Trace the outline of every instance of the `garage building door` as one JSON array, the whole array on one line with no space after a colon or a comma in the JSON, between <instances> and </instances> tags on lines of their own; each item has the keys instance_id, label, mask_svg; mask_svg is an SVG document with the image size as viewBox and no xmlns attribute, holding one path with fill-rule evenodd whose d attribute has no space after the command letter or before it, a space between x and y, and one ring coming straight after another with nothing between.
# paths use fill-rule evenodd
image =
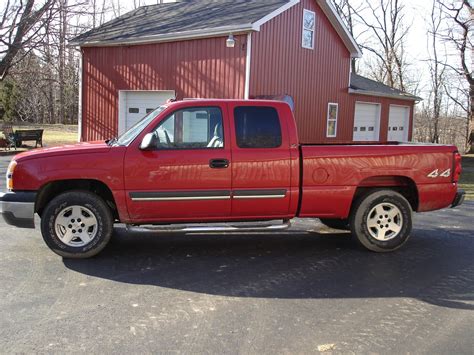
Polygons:
<instances>
[{"instance_id":1,"label":"garage building door","mask_svg":"<svg viewBox=\"0 0 474 355\"><path fill-rule=\"evenodd\" d=\"M355 107L354 126L353 141L379 141L380 119L380 105L378 104L365 103L357 102Z\"/></svg>"},{"instance_id":2,"label":"garage building door","mask_svg":"<svg viewBox=\"0 0 474 355\"><path fill-rule=\"evenodd\" d=\"M120 91L119 96L119 135L134 125L149 113L161 105L165 104L170 99L175 98L175 91Z\"/></svg>"},{"instance_id":3,"label":"garage building door","mask_svg":"<svg viewBox=\"0 0 474 355\"><path fill-rule=\"evenodd\" d=\"M409 107L392 105L390 106L389 117L388 140L390 141L403 142L408 142L409 123L409 119L410 111Z\"/></svg>"}]
</instances>

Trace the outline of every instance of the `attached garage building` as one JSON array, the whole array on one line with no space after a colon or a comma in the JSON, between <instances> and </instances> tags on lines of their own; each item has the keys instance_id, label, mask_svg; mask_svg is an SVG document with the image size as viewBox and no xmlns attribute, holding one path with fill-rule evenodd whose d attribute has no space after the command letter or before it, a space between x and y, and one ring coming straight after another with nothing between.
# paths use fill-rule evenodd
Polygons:
<instances>
[{"instance_id":1,"label":"attached garage building","mask_svg":"<svg viewBox=\"0 0 474 355\"><path fill-rule=\"evenodd\" d=\"M195 1L185 0L175 2L142 7L78 37L71 43L80 47L82 56L82 74L80 96L80 135L82 140L101 140L120 134L151 110L164 103L170 98L230 98L241 99L288 95L294 99L296 117L301 143L348 143L354 141L409 141L412 135L413 107L418 98L349 72L351 59L361 55L361 51L328 0L269 0L264 2L247 0L209 0Z\"/></svg>"}]
</instances>

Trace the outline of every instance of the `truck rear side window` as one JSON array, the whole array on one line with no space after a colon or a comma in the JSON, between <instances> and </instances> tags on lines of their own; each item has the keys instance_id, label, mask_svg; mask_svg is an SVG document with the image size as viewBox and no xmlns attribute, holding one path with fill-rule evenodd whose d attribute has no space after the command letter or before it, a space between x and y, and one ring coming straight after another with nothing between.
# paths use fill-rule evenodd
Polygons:
<instances>
[{"instance_id":1,"label":"truck rear side window","mask_svg":"<svg viewBox=\"0 0 474 355\"><path fill-rule=\"evenodd\" d=\"M282 142L282 135L280 122L277 110L272 107L248 106L243 106L235 108L234 112L236 136L237 144L239 148L276 148L281 146Z\"/></svg>"}]
</instances>

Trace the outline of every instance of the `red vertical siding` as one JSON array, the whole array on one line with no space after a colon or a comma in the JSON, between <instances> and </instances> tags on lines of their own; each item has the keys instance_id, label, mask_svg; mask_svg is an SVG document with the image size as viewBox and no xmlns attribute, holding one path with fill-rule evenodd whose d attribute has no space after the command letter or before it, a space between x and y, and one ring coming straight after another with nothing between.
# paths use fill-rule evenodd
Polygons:
<instances>
[{"instance_id":1,"label":"red vertical siding","mask_svg":"<svg viewBox=\"0 0 474 355\"><path fill-rule=\"evenodd\" d=\"M413 106L412 102L373 97L352 95L348 93L350 65L350 53L327 18L314 0L302 0L301 2L262 26L261 31L252 34L250 96L289 94L295 99L295 114L301 143L340 143L352 141L355 104L356 100L371 102L378 102L382 104L381 125L381 140L386 139L388 126L388 111L390 103ZM315 42L313 50L302 48L302 22L304 8L316 12L316 21ZM336 138L326 138L327 107L329 102L339 103L339 113Z\"/></svg>"},{"instance_id":2,"label":"red vertical siding","mask_svg":"<svg viewBox=\"0 0 474 355\"><path fill-rule=\"evenodd\" d=\"M83 140L96 140L103 139L116 135L118 130L118 90L175 90L178 99L189 98L244 98L246 54L246 36L236 36L237 44L234 48L226 48L225 37L145 45L112 47L83 47L83 91L82 136Z\"/></svg>"},{"instance_id":3,"label":"red vertical siding","mask_svg":"<svg viewBox=\"0 0 474 355\"><path fill-rule=\"evenodd\" d=\"M300 140L305 143L326 141L326 114L328 102L339 102L338 135L330 141L348 140L353 128L347 118L349 114L347 107L347 90L349 81L350 59L350 53L322 11L314 0L302 0L300 3L262 26L261 31L252 35L252 46L250 92L250 96L288 94L294 97L296 106L295 110ZM316 12L316 25L314 50L302 49L302 26L303 8Z\"/></svg>"}]
</instances>

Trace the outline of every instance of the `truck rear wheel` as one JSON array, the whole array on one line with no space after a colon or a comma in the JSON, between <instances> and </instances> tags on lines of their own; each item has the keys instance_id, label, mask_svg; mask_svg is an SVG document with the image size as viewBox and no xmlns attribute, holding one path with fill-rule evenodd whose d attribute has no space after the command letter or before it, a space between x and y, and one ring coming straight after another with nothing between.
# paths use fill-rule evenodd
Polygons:
<instances>
[{"instance_id":1,"label":"truck rear wheel","mask_svg":"<svg viewBox=\"0 0 474 355\"><path fill-rule=\"evenodd\" d=\"M350 230L349 220L345 219L336 219L320 218L321 223L329 227L334 229L345 230Z\"/></svg>"},{"instance_id":2,"label":"truck rear wheel","mask_svg":"<svg viewBox=\"0 0 474 355\"><path fill-rule=\"evenodd\" d=\"M71 258L88 258L94 256L104 249L110 240L113 229L113 218L110 210L102 198L92 193L85 191L70 191L62 194L53 199L46 207L42 215L41 228L43 239L51 250L62 257Z\"/></svg>"},{"instance_id":3,"label":"truck rear wheel","mask_svg":"<svg viewBox=\"0 0 474 355\"><path fill-rule=\"evenodd\" d=\"M354 207L350 221L351 232L358 242L367 249L377 252L386 252L393 251L401 247L409 238L412 227L412 210L408 201L400 194L391 190L379 190L368 194L357 201Z\"/></svg>"}]
</instances>

